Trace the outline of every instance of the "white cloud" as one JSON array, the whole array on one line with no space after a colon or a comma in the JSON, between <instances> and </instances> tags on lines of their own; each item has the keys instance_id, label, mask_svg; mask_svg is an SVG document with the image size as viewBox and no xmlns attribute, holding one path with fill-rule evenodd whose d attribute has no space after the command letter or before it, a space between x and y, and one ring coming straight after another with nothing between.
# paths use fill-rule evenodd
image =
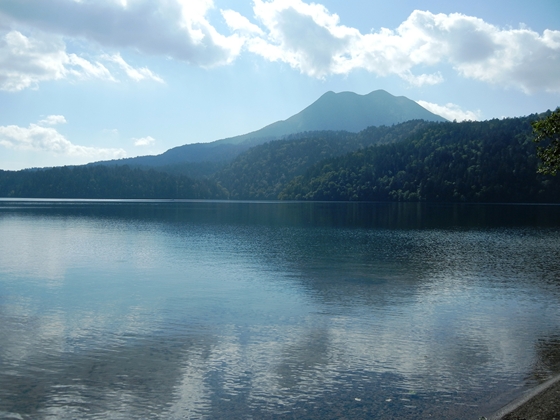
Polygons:
<instances>
[{"instance_id":1,"label":"white cloud","mask_svg":"<svg viewBox=\"0 0 560 420\"><path fill-rule=\"evenodd\" d=\"M428 102L422 100L418 100L417 103L426 109L451 121L455 120L459 121L463 121L468 120L475 121L480 118L480 111L472 112L474 111L465 111L461 109L461 107L455 104L451 103L444 105L440 105Z\"/></svg>"},{"instance_id":2,"label":"white cloud","mask_svg":"<svg viewBox=\"0 0 560 420\"><path fill-rule=\"evenodd\" d=\"M120 54L115 54L110 56L108 55L102 56L105 60L116 63L127 75L131 79L138 82L147 79L155 81L160 83L164 83L163 79L149 70L149 69L145 67L141 68L135 68L130 65L122 58Z\"/></svg>"},{"instance_id":3,"label":"white cloud","mask_svg":"<svg viewBox=\"0 0 560 420\"><path fill-rule=\"evenodd\" d=\"M259 35L253 24L232 12L222 12L231 30L247 33L247 27L252 28L253 36L245 41L248 50L269 60L284 62L308 75L321 78L334 74L347 74L356 69L364 69L379 76L397 75L413 85L430 85L443 82L444 78L436 66L448 64L464 77L507 87L514 87L528 93L538 91L551 91L560 92L560 79L557 72L560 67L560 31L546 30L542 35L527 28L515 29L501 29L478 18L459 14L437 14L416 10L395 30L383 28L375 33L362 34L356 29L341 25L338 17L319 4L307 4L300 0L254 0L255 17L265 30L265 35ZM423 69L416 75L415 69Z\"/></svg>"},{"instance_id":4,"label":"white cloud","mask_svg":"<svg viewBox=\"0 0 560 420\"><path fill-rule=\"evenodd\" d=\"M76 145L72 143L55 129L51 127L45 127L35 124L30 124L28 128L16 126L17 125L0 126L0 145L10 149L26 151L43 152L48 152L57 155L62 155L90 160L112 159L125 157L126 153L123 149L103 148L99 148ZM55 116L59 117L65 118L61 116Z\"/></svg>"},{"instance_id":5,"label":"white cloud","mask_svg":"<svg viewBox=\"0 0 560 420\"><path fill-rule=\"evenodd\" d=\"M416 76L410 71L406 71L398 75L412 85L416 86L431 85L442 83L444 79L440 72L438 72L431 74L423 74Z\"/></svg>"},{"instance_id":6,"label":"white cloud","mask_svg":"<svg viewBox=\"0 0 560 420\"><path fill-rule=\"evenodd\" d=\"M227 24L230 29L234 31L239 31L243 33L251 34L264 35L264 32L256 25L250 22L248 19L237 12L232 10L221 10L221 13Z\"/></svg>"},{"instance_id":7,"label":"white cloud","mask_svg":"<svg viewBox=\"0 0 560 420\"><path fill-rule=\"evenodd\" d=\"M63 115L50 115L43 119L38 122L39 125L49 125L66 124L67 121Z\"/></svg>"},{"instance_id":8,"label":"white cloud","mask_svg":"<svg viewBox=\"0 0 560 420\"><path fill-rule=\"evenodd\" d=\"M54 33L95 42L105 47L118 48L130 48L144 53L170 57L197 65L206 67L229 63L238 55L243 42L239 36L235 35L227 37L218 33L205 17L208 11L214 7L212 0L129 0L125 1L101 0L93 1L53 0L36 2L36 0L3 0L0 4L0 14L11 20L38 28L46 32Z\"/></svg>"},{"instance_id":9,"label":"white cloud","mask_svg":"<svg viewBox=\"0 0 560 420\"><path fill-rule=\"evenodd\" d=\"M66 74L65 64L67 59L62 42L58 38L48 37L40 40L28 38L15 30L6 34L0 38L0 90L17 91L35 85L40 81L62 79Z\"/></svg>"},{"instance_id":10,"label":"white cloud","mask_svg":"<svg viewBox=\"0 0 560 420\"><path fill-rule=\"evenodd\" d=\"M98 59L114 65L111 69L107 67L99 61L90 61L75 54L66 52L66 46L61 37L42 33L37 33L27 36L17 31L11 31L0 37L0 90L13 91L19 91L26 88L36 88L39 83L51 80L71 79L75 80L96 79L118 82L111 70L116 71L115 68L122 70L127 77L135 81L152 80L160 83L164 83L163 79L147 68L134 68L123 59L120 54L102 55Z\"/></svg>"},{"instance_id":11,"label":"white cloud","mask_svg":"<svg viewBox=\"0 0 560 420\"><path fill-rule=\"evenodd\" d=\"M52 80L57 80L69 77L82 78L98 78L113 80L109 70L100 63L92 63L73 54L66 54L65 45L60 37L48 35L34 36L26 36L17 31L11 31L0 37L0 90L13 91L19 91L26 88L35 88L41 82Z\"/></svg>"},{"instance_id":12,"label":"white cloud","mask_svg":"<svg viewBox=\"0 0 560 420\"><path fill-rule=\"evenodd\" d=\"M74 54L68 54L68 64L67 68L68 74L82 79L87 78L95 78L104 79L112 81L116 81L107 68L102 64L98 62L93 63Z\"/></svg>"},{"instance_id":13,"label":"white cloud","mask_svg":"<svg viewBox=\"0 0 560 420\"><path fill-rule=\"evenodd\" d=\"M113 52L99 59L109 66L72 54L67 54L61 36L83 40L113 51L127 49L146 54L168 57L202 67L209 67L232 63L243 48L270 61L284 62L303 73L316 78L347 74L359 68L381 77L396 75L414 86L432 85L444 82L444 69L450 67L463 77L505 87L512 87L528 93L541 91L560 92L560 30L546 30L541 34L522 26L517 29L497 27L478 18L457 13L439 14L417 10L395 29L383 28L375 32L362 34L358 29L342 25L338 16L319 3L307 3L301 0L253 0L254 23L234 10L220 10L222 17L233 33L229 37L219 33L207 18L214 7L213 0L52 0L38 2L34 0L1 0L0 5L0 20L3 25L23 25L52 35L31 39L14 30L2 39L0 45L0 89L14 91L36 86L40 81L62 79L70 76L115 79L111 71L117 68L133 80L151 80L162 82L162 78L144 67L134 68L124 61L120 53Z\"/></svg>"},{"instance_id":14,"label":"white cloud","mask_svg":"<svg viewBox=\"0 0 560 420\"><path fill-rule=\"evenodd\" d=\"M152 145L155 141L155 139L150 136L146 136L148 137L138 138L133 138L134 142L134 146L138 146L139 147Z\"/></svg>"},{"instance_id":15,"label":"white cloud","mask_svg":"<svg viewBox=\"0 0 560 420\"><path fill-rule=\"evenodd\" d=\"M429 12L415 11L397 30L396 36L400 37L401 42L407 41L409 46L408 50L413 59L413 64L430 65L448 61L463 77L474 79L508 87L515 87L527 93L543 90L560 92L560 80L558 73L560 66L560 31L545 30L542 35L527 28L515 29L501 29L485 22L481 19L456 13L447 15L443 14L433 14Z\"/></svg>"},{"instance_id":16,"label":"white cloud","mask_svg":"<svg viewBox=\"0 0 560 420\"><path fill-rule=\"evenodd\" d=\"M307 4L297 0L289 0L266 2L255 0L254 11L257 18L266 28L268 32L266 38L254 38L248 42L248 49L253 52L271 61L283 61L311 76L322 78L329 74L335 74L348 73L353 67L354 57L348 56L354 49L361 36L358 30L340 25L338 15L330 14L324 6L317 4Z\"/></svg>"}]
</instances>

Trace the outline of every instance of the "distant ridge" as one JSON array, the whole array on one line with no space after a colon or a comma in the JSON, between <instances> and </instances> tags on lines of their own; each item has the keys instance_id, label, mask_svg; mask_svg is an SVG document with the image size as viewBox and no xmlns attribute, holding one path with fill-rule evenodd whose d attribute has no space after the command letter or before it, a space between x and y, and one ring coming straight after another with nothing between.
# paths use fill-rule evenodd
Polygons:
<instances>
[{"instance_id":1,"label":"distant ridge","mask_svg":"<svg viewBox=\"0 0 560 420\"><path fill-rule=\"evenodd\" d=\"M428 121L443 122L447 120L427 110L415 102L403 96L396 97L383 90L377 90L365 95L361 95L351 92L335 93L331 91L324 94L317 100L300 112L285 120L276 122L250 133L207 143L189 144L172 148L160 155L138 157L106 162L99 162L95 164L128 164L134 166L145 166L154 167L192 162L212 162L229 160L253 146L288 135L304 132L325 130L358 132L368 127L385 125L389 126L407 121L420 119Z\"/></svg>"}]
</instances>

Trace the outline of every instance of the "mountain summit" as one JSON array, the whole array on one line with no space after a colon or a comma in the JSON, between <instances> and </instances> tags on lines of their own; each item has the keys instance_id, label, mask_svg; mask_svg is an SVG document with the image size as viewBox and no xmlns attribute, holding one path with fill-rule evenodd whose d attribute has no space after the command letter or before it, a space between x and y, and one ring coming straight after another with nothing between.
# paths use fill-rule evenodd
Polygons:
<instances>
[{"instance_id":1,"label":"mountain summit","mask_svg":"<svg viewBox=\"0 0 560 420\"><path fill-rule=\"evenodd\" d=\"M336 93L329 91L302 111L285 120L276 122L254 132L208 143L189 144L173 148L158 156L146 156L113 161L111 163L156 167L181 164L188 162L217 162L231 159L253 146L277 139L287 135L310 131L322 131L327 130L357 132L371 126L392 125L411 120L421 119L428 121L447 121L442 117L432 113L413 101L403 96L397 97L383 90L376 90L364 96L351 92Z\"/></svg>"},{"instance_id":2,"label":"mountain summit","mask_svg":"<svg viewBox=\"0 0 560 420\"><path fill-rule=\"evenodd\" d=\"M307 131L321 131L325 130L358 132L370 126L392 125L411 120L420 119L428 121L447 121L442 117L432 113L413 101L403 96L397 97L383 90L377 90L365 95L361 95L351 92L334 93L330 91L322 95L319 99L297 114L283 121L279 121L254 132L224 140L236 144L251 138L264 137L277 137Z\"/></svg>"}]
</instances>

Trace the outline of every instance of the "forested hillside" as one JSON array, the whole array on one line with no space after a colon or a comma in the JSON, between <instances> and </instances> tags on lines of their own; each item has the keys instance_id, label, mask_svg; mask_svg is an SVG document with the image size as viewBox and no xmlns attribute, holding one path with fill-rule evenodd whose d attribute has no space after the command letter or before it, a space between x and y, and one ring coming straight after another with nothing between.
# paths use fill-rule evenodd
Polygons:
<instances>
[{"instance_id":1,"label":"forested hillside","mask_svg":"<svg viewBox=\"0 0 560 420\"><path fill-rule=\"evenodd\" d=\"M235 160L212 177L191 178L177 174L184 168L169 166L169 172L119 166L92 165L12 172L0 170L0 197L72 198L163 198L281 200L435 201L481 202L560 202L560 177L537 174L538 162L531 123L544 115L530 117L462 123L411 121L392 126L371 127L359 133L332 131L302 133L256 146L239 155ZM221 163L215 163L214 170L219 170ZM204 174L202 163L197 173Z\"/></svg>"},{"instance_id":2,"label":"forested hillside","mask_svg":"<svg viewBox=\"0 0 560 420\"><path fill-rule=\"evenodd\" d=\"M37 170L13 171L0 171L0 197L50 198L134 199L154 199L158 198L179 199L220 199L227 198L227 193L213 182L202 179L193 180L184 176L175 176L152 170L131 169L127 166L78 166L76 167L61 167Z\"/></svg>"},{"instance_id":3,"label":"forested hillside","mask_svg":"<svg viewBox=\"0 0 560 420\"><path fill-rule=\"evenodd\" d=\"M291 181L279 195L280 200L345 200L378 201L394 200L411 201L524 202L560 202L560 183L558 178L536 174L538 163L530 122L538 117L534 115L529 117L475 122L429 124L401 142L371 147L342 156L321 161Z\"/></svg>"},{"instance_id":4,"label":"forested hillside","mask_svg":"<svg viewBox=\"0 0 560 420\"><path fill-rule=\"evenodd\" d=\"M316 163L331 157L338 156L375 144L383 144L401 141L430 123L420 120L414 120L390 127L385 126L377 127L371 127L359 133L339 132L332 131L303 133L291 136L284 140L274 141L257 146L240 155L227 167L216 175L215 179L229 192L230 198L235 199L263 199L272 200L277 199L279 194L294 177L304 174L307 169Z\"/></svg>"}]
</instances>

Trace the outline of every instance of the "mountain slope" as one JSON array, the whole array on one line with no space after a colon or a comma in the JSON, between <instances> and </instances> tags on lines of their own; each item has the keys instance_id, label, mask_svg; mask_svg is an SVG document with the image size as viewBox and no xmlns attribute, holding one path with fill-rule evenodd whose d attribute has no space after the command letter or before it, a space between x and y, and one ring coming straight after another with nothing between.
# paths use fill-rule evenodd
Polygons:
<instances>
[{"instance_id":1,"label":"mountain slope","mask_svg":"<svg viewBox=\"0 0 560 420\"><path fill-rule=\"evenodd\" d=\"M420 120L414 120L392 126L371 127L358 133L351 133L347 131L319 131L289 136L285 139L273 141L258 145L241 154L229 165L215 175L214 179L218 181L221 186L228 190L230 199L258 199L273 200L277 199L279 194L294 177L304 174L307 169L313 165L328 158L339 156L373 145L391 143L401 141L427 125L436 123L430 123Z\"/></svg>"},{"instance_id":2,"label":"mountain slope","mask_svg":"<svg viewBox=\"0 0 560 420\"><path fill-rule=\"evenodd\" d=\"M428 121L447 121L441 117L428 111L413 101L403 96L396 97L383 90L378 90L365 95L348 92L337 93L327 92L312 104L297 114L283 121L276 122L256 131L243 135L206 143L189 144L173 148L160 155L139 157L107 162L100 162L96 164L125 164L133 166L158 167L188 162L206 162L229 161L251 147L260 144L292 134L309 131L322 131L326 130L358 132L368 127L385 125L389 126L410 120L422 119Z\"/></svg>"}]
</instances>

